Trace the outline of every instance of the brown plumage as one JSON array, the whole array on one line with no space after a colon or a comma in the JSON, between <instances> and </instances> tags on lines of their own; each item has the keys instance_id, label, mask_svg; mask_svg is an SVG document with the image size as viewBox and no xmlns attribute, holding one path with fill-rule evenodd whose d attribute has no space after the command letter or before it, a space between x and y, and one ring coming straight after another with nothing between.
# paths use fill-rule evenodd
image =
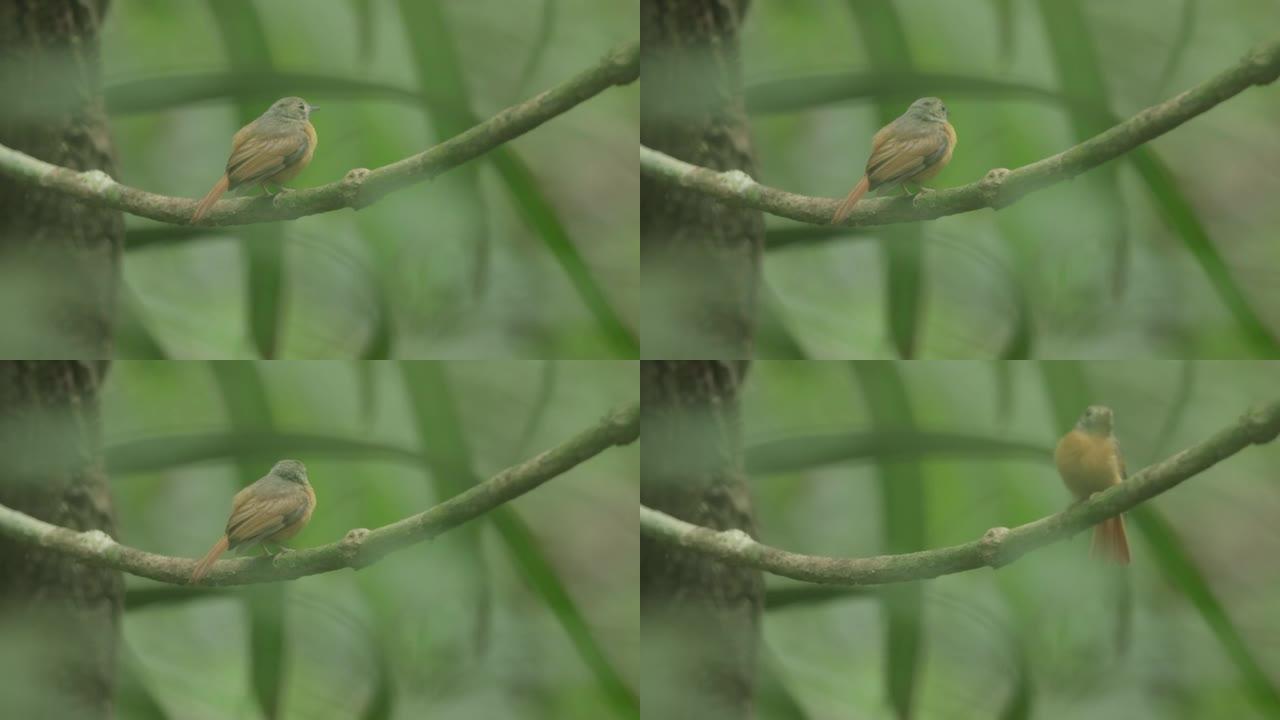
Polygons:
<instances>
[{"instance_id":1,"label":"brown plumage","mask_svg":"<svg viewBox=\"0 0 1280 720\"><path fill-rule=\"evenodd\" d=\"M1064 482L1077 499L1083 500L1124 480L1127 474L1118 443L1113 434L1112 411L1104 406L1090 406L1071 431L1060 440L1055 451L1055 463ZM1101 522L1095 527L1090 554L1107 561L1127 566L1131 560L1122 516L1118 515Z\"/></svg>"},{"instance_id":2,"label":"brown plumage","mask_svg":"<svg viewBox=\"0 0 1280 720\"><path fill-rule=\"evenodd\" d=\"M910 182L918 184L932 179L950 162L957 140L954 128L947 120L947 109L940 99L928 97L916 100L904 114L878 131L873 138L871 153L866 165L865 173L833 215L831 223L835 225L844 221L864 194L884 186L892 186Z\"/></svg>"},{"instance_id":3,"label":"brown plumage","mask_svg":"<svg viewBox=\"0 0 1280 720\"><path fill-rule=\"evenodd\" d=\"M316 498L302 463L294 460L282 460L273 467L270 473L237 493L233 498L232 509L224 534L195 566L190 578L191 585L200 582L224 552L265 542L282 542L295 536L309 521L316 504Z\"/></svg>"},{"instance_id":4,"label":"brown plumage","mask_svg":"<svg viewBox=\"0 0 1280 720\"><path fill-rule=\"evenodd\" d=\"M261 116L239 130L233 137L232 148L224 174L197 206L191 218L192 224L204 218L224 193L246 185L284 184L298 175L311 162L318 140L315 129L309 121L309 113L316 108L298 97L286 97L277 101Z\"/></svg>"}]
</instances>

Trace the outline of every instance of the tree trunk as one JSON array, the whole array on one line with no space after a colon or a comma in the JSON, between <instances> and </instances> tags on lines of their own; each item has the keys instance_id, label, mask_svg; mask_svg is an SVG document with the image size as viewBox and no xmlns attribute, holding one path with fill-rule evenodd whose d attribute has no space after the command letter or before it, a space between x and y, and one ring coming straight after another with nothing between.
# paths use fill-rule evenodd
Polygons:
<instances>
[{"instance_id":1,"label":"tree trunk","mask_svg":"<svg viewBox=\"0 0 1280 720\"><path fill-rule=\"evenodd\" d=\"M757 211L732 207L702 195L641 178L642 271L644 276L643 355L648 358L749 358L752 353L752 336L764 230L763 216ZM746 5L745 0L643 0L641 7L642 73L641 144L685 161L719 170L740 170L754 176L751 142L742 98L737 33Z\"/></svg>"},{"instance_id":2,"label":"tree trunk","mask_svg":"<svg viewBox=\"0 0 1280 720\"><path fill-rule=\"evenodd\" d=\"M0 684L7 718L111 718L112 696L123 585L119 572L85 565L60 554L0 538ZM78 530L99 530L114 536L112 506L100 451L97 398L105 363L51 362L0 362L0 504L55 524Z\"/></svg>"},{"instance_id":3,"label":"tree trunk","mask_svg":"<svg viewBox=\"0 0 1280 720\"><path fill-rule=\"evenodd\" d=\"M0 362L0 503L43 520L75 529L114 533L112 507L100 452L98 392L112 348L112 325L124 224L120 214L0 178L0 357L45 358L90 358L84 362ZM123 584L118 572L87 566L55 554L0 539L0 690L6 718L111 718ZM106 0L4 0L0 12L0 143L43 160L79 170L97 169L116 174L99 87L98 34Z\"/></svg>"},{"instance_id":4,"label":"tree trunk","mask_svg":"<svg viewBox=\"0 0 1280 720\"><path fill-rule=\"evenodd\" d=\"M29 188L14 180L0 176L0 358L107 358L112 352L112 326L123 237L123 218L118 212L81 203L50 191ZM4 0L0 9L0 143L48 162L78 170L99 169L115 177L113 150L99 87L98 33L106 0Z\"/></svg>"},{"instance_id":5,"label":"tree trunk","mask_svg":"<svg viewBox=\"0 0 1280 720\"><path fill-rule=\"evenodd\" d=\"M764 225L761 213L727 206L698 194L675 189L641 178L642 267L646 283L642 349L646 358L721 358L725 360L648 360L641 367L642 435L642 503L707 528L754 530L751 502L742 471L737 397L751 352ZM643 712L646 717L747 718L753 716L756 659L764 585L759 574L641 540L641 607L644 636ZM746 0L642 0L642 144L680 159L716 169L754 172L750 139L742 101L737 36Z\"/></svg>"}]
</instances>

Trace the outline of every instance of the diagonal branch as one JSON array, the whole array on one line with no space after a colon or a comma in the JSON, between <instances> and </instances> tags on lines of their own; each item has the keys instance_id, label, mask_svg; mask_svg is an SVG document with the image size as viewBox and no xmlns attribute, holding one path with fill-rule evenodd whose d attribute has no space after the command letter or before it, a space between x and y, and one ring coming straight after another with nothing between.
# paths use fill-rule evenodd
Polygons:
<instances>
[{"instance_id":1,"label":"diagonal branch","mask_svg":"<svg viewBox=\"0 0 1280 720\"><path fill-rule=\"evenodd\" d=\"M914 581L984 567L999 568L1036 549L1067 538L1107 518L1122 513L1170 489L1249 446L1271 442L1280 434L1280 400L1246 415L1203 442L1142 470L1118 485L1064 511L1011 529L999 526L989 530L979 539L960 545L903 554L858 558L843 558L797 554L761 544L739 530L719 531L694 525L646 507L640 507L640 534L656 541L710 555L732 565L746 566L803 581L844 585L869 585Z\"/></svg>"},{"instance_id":2,"label":"diagonal branch","mask_svg":"<svg viewBox=\"0 0 1280 720\"><path fill-rule=\"evenodd\" d=\"M926 220L986 208L1000 209L1037 190L1071 178L1115 158L1171 130L1254 85L1267 85L1280 78L1280 40L1247 55L1239 63L1205 82L1166 101L1143 110L1132 117L1067 150L1016 169L994 168L981 180L958 187L925 192L912 197L865 199L859 203L844 226L870 226ZM639 149L642 176L709 195L731 204L748 207L803 222L828 224L840 200L798 195L758 183L741 171L721 172L690 164L643 146Z\"/></svg>"},{"instance_id":3,"label":"diagonal branch","mask_svg":"<svg viewBox=\"0 0 1280 720\"><path fill-rule=\"evenodd\" d=\"M279 553L272 557L245 558L218 561L203 584L232 585L286 580L349 567L357 569L374 563L389 553L429 539L480 516L558 476L611 447L629 444L639 438L639 406L634 404L611 414L567 441L501 473L425 511L377 529L351 529L341 541L314 548ZM0 536L71 556L90 564L104 566L164 582L186 584L196 560L154 554L123 545L100 531L81 532L53 525L0 505Z\"/></svg>"},{"instance_id":4,"label":"diagonal branch","mask_svg":"<svg viewBox=\"0 0 1280 720\"><path fill-rule=\"evenodd\" d=\"M608 54L599 63L570 80L517 105L508 108L481 123L421 153L375 169L356 168L348 172L342 180L317 187L280 193L271 198L242 198L219 201L202 225L232 225L284 220L345 208L361 209L389 193L432 178L452 168L476 158L546 122L612 86L633 83L639 76L639 45L633 42ZM164 222L187 224L198 201L154 194L118 183L100 170L80 172L53 165L0 144L0 174L26 184L59 192L95 204Z\"/></svg>"}]
</instances>

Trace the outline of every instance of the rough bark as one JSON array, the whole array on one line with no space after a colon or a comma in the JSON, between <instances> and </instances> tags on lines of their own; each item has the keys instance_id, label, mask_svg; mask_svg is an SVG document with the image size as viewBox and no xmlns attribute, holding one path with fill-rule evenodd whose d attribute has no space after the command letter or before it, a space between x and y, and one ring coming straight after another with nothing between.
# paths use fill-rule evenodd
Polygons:
<instances>
[{"instance_id":1,"label":"rough bark","mask_svg":"<svg viewBox=\"0 0 1280 720\"><path fill-rule=\"evenodd\" d=\"M111 356L111 332L123 239L123 217L116 211L81 203L59 193L35 188L7 177L0 177L0 356L28 358L103 358ZM98 33L106 0L8 0L0 4L0 117L0 144L57 165L78 170L99 170L115 175L113 151L100 91Z\"/></svg>"},{"instance_id":2,"label":"rough bark","mask_svg":"<svg viewBox=\"0 0 1280 720\"><path fill-rule=\"evenodd\" d=\"M0 357L47 358L106 358L111 354L113 316L124 222L116 211L87 206L65 196L0 178ZM123 584L117 571L83 565L60 554L0 539L0 691L6 717L111 718ZM106 0L5 0L0 9L0 143L44 160L75 169L115 172L105 114L99 93L98 34ZM100 453L97 394L106 365L103 360L0 363L0 503L64 527L114 533L112 507Z\"/></svg>"},{"instance_id":3,"label":"rough bark","mask_svg":"<svg viewBox=\"0 0 1280 720\"><path fill-rule=\"evenodd\" d=\"M708 556L641 538L641 606L644 643L643 708L644 717L746 718L752 717L756 661L763 590L762 576L753 569L728 565ZM645 361L641 370L642 504L709 528L742 530L755 535L752 506L742 470L737 395L746 365L745 361Z\"/></svg>"},{"instance_id":4,"label":"rough bark","mask_svg":"<svg viewBox=\"0 0 1280 720\"><path fill-rule=\"evenodd\" d=\"M729 205L708 196L646 176L641 181L642 267L645 279L642 355L647 358L745 358L751 355L753 322L764 230L763 215L756 210ZM754 162L741 88L737 33L747 3L743 0L644 0L641 5L642 145L689 163L721 171L738 170L754 176Z\"/></svg>"},{"instance_id":5,"label":"rough bark","mask_svg":"<svg viewBox=\"0 0 1280 720\"><path fill-rule=\"evenodd\" d=\"M111 718L123 584L118 572L77 562L62 553L0 538L0 667L0 697L4 697L6 718ZM100 451L97 396L105 364L70 362L0 362L0 503L52 523L79 530L100 530L114 536L112 505Z\"/></svg>"},{"instance_id":6,"label":"rough bark","mask_svg":"<svg viewBox=\"0 0 1280 720\"><path fill-rule=\"evenodd\" d=\"M646 359L721 358L725 360L645 361L641 368L642 503L685 520L722 529L755 530L751 504L742 470L737 397L752 349L754 316L763 240L763 216L755 210L727 205L705 195L642 176L641 189L642 265L645 281L642 351ZM763 585L759 572L731 567L700 555L641 539L641 606L644 635L643 714L647 717L750 718L752 714ZM738 35L746 0L641 0L642 145L701 166L754 173L752 150L741 93Z\"/></svg>"}]
</instances>

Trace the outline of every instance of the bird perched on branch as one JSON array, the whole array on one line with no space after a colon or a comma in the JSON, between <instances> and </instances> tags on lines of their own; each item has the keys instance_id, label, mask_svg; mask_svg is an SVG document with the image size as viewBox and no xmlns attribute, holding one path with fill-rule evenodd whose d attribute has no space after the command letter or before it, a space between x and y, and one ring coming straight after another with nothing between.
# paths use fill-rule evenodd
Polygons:
<instances>
[{"instance_id":1,"label":"bird perched on branch","mask_svg":"<svg viewBox=\"0 0 1280 720\"><path fill-rule=\"evenodd\" d=\"M267 182L280 185L293 179L310 163L317 144L317 134L309 119L309 114L317 108L298 97L286 97L278 100L260 116L238 131L233 137L232 149L224 174L197 206L191 218L193 224L205 217L216 202L224 193L242 186L262 185L265 191Z\"/></svg>"},{"instance_id":2,"label":"bird perched on branch","mask_svg":"<svg viewBox=\"0 0 1280 720\"><path fill-rule=\"evenodd\" d=\"M844 221L864 194L884 186L890 187L911 182L918 185L935 177L950 161L957 141L955 129L948 121L948 110L941 100L935 97L925 97L914 101L905 113L878 131L873 138L871 154L867 162L864 174L832 217L831 224L838 224Z\"/></svg>"},{"instance_id":3,"label":"bird perched on branch","mask_svg":"<svg viewBox=\"0 0 1280 720\"><path fill-rule=\"evenodd\" d=\"M198 563L191 574L190 583L195 584L205 577L216 560L226 551L268 542L278 543L293 537L308 523L316 504L315 493L309 483L305 466L300 461L287 459L276 463L268 474L240 491L233 498L232 509L224 534Z\"/></svg>"},{"instance_id":4,"label":"bird perched on branch","mask_svg":"<svg viewBox=\"0 0 1280 720\"><path fill-rule=\"evenodd\" d=\"M1113 435L1113 412L1107 406L1095 405L1087 408L1074 427L1059 442L1055 451L1055 462L1063 481L1078 500L1084 500L1123 481L1127 474L1118 443ZM1116 564L1127 565L1131 560L1122 516L1118 515L1102 521L1095 526L1091 550L1093 556Z\"/></svg>"}]
</instances>

